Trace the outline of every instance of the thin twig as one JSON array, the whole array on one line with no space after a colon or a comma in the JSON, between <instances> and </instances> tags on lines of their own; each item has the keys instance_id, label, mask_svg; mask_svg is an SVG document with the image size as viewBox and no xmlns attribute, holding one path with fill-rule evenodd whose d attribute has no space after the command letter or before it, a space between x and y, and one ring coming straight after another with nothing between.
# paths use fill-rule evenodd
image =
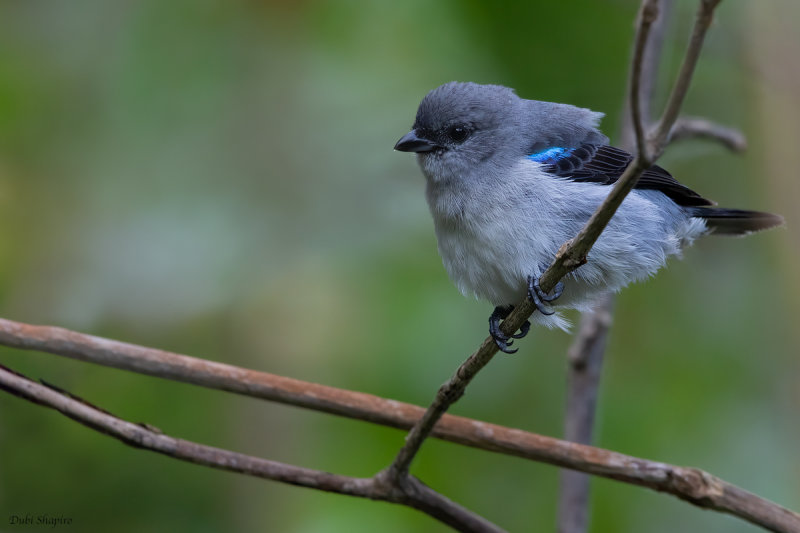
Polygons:
<instances>
[{"instance_id":1,"label":"thin twig","mask_svg":"<svg viewBox=\"0 0 800 533\"><path fill-rule=\"evenodd\" d=\"M658 150L650 150L650 154L643 153L642 147L616 183L609 194L576 237L564 244L558 252L554 261L540 278L540 286L546 292L552 291L558 281L570 272L586 262L589 251L625 197L633 187L643 171L651 165L662 152L666 137L659 134L663 131L670 131L678 114L671 109L680 108L702 46L704 37L710 23L714 9L720 0L701 0L701 4L683 64L667 105L668 109L664 113L656 127L654 137L649 137L645 145L658 146ZM507 334L515 332L535 309L533 303L526 299L518 305L501 325L501 330ZM636 93L637 83L632 81L631 86L632 117L637 115L639 107L636 103L638 97ZM645 54L634 52L632 71L641 73L641 65L636 65ZM635 50L642 46L641 39L637 39ZM654 0L644 0L645 6Z\"/></svg>"},{"instance_id":2,"label":"thin twig","mask_svg":"<svg viewBox=\"0 0 800 533\"><path fill-rule=\"evenodd\" d=\"M654 160L662 154L667 144L669 134L678 116L689 87L699 57L707 31L713 19L714 10L722 0L700 0L699 8L696 15L695 22L689 44L672 91L668 99L662 116L648 141L648 147Z\"/></svg>"},{"instance_id":3,"label":"thin twig","mask_svg":"<svg viewBox=\"0 0 800 533\"><path fill-rule=\"evenodd\" d=\"M450 406L462 396L466 387L474 377L492 358L497 352L497 346L491 338L487 338L478 350L474 353L459 367L454 375L440 387L433 402L418 421L414 425L406 437L405 443L388 469L389 475L396 477L401 477L408 474L410 464L424 441L430 434L434 427Z\"/></svg>"},{"instance_id":4,"label":"thin twig","mask_svg":"<svg viewBox=\"0 0 800 533\"><path fill-rule=\"evenodd\" d=\"M636 142L636 150L644 159L648 159L645 129L650 120L651 112L649 105L654 84L652 78L658 69L653 67L653 63L658 64L658 58L649 50L652 46L652 40L650 34L651 29L658 20L664 20L659 15L661 10L658 0L644 0L639 11L637 33L635 38L629 87L626 99L630 110L631 124Z\"/></svg>"},{"instance_id":5,"label":"thin twig","mask_svg":"<svg viewBox=\"0 0 800 533\"><path fill-rule=\"evenodd\" d=\"M746 138L742 132L736 129L723 126L704 118L694 117L679 117L675 123L671 131L669 138L669 142L692 138L707 138L717 141L730 150L734 152L744 152L747 148L747 142Z\"/></svg>"},{"instance_id":6,"label":"thin twig","mask_svg":"<svg viewBox=\"0 0 800 533\"><path fill-rule=\"evenodd\" d=\"M406 505L421 511L460 531L499 533L503 530L475 513L453 502L412 477L405 478L402 486L395 485L378 476L371 478L355 478L264 459L169 436L146 424L136 424L117 417L77 397L36 382L0 365L0 388L34 403L55 409L70 418L92 429L112 437L130 446L156 452L183 461L284 483L330 492Z\"/></svg>"},{"instance_id":7,"label":"thin twig","mask_svg":"<svg viewBox=\"0 0 800 533\"><path fill-rule=\"evenodd\" d=\"M675 0L660 0L659 14L653 25L643 51L642 64L640 71L639 90L639 106L644 131L652 122L652 105L658 78L667 23L674 10ZM627 82L629 89L624 96L624 103L622 111L621 126L619 134L619 147L633 154L637 149L636 128L632 111L633 107L631 100L632 91L630 87L633 82L630 78ZM632 55L635 53L638 41L634 40Z\"/></svg>"},{"instance_id":8,"label":"thin twig","mask_svg":"<svg viewBox=\"0 0 800 533\"><path fill-rule=\"evenodd\" d=\"M56 327L31 325L0 319L0 345L55 354L102 365L307 408L402 429L410 429L426 412L420 407L371 395L307 382L84 334ZM445 414L434 427L432 436L455 443L575 470L669 493L698 506L731 514L773 531L800 533L800 515L732 485L701 470L665 464L476 420Z\"/></svg>"}]
</instances>

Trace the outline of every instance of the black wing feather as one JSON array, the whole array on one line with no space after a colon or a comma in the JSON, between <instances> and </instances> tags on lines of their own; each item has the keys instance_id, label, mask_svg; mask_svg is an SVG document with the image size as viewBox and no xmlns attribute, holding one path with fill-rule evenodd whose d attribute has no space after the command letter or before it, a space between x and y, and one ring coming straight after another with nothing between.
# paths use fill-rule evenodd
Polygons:
<instances>
[{"instance_id":1,"label":"black wing feather","mask_svg":"<svg viewBox=\"0 0 800 533\"><path fill-rule=\"evenodd\" d=\"M572 150L557 159L550 159L546 168L548 172L563 178L578 182L587 182L605 185L610 185L616 182L633 159L632 155L621 149L605 145L600 146L588 144L584 144ZM643 189L658 190L681 206L707 206L715 204L680 183L661 167L655 165L644 171L634 188Z\"/></svg>"}]
</instances>

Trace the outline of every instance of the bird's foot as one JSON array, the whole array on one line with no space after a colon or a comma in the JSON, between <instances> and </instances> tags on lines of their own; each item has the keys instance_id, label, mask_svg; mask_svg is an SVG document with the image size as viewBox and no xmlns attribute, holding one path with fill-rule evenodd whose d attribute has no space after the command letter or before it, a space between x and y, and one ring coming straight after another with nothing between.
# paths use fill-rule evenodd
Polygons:
<instances>
[{"instance_id":1,"label":"bird's foot","mask_svg":"<svg viewBox=\"0 0 800 533\"><path fill-rule=\"evenodd\" d=\"M513 306L497 306L490 316L489 321L490 326L489 331L499 349L505 353L514 354L519 350L509 348L513 343L513 339L520 339L526 336L530 328L530 323L527 319L521 327L519 333L508 336L500 330L500 321L506 319L513 309Z\"/></svg>"},{"instance_id":2,"label":"bird's foot","mask_svg":"<svg viewBox=\"0 0 800 533\"><path fill-rule=\"evenodd\" d=\"M553 290L553 294L549 295L543 291L539 285L539 278L535 276L528 276L528 296L540 312L544 315L552 315L555 311L543 302L552 302L559 298L563 292L564 288L564 284L560 282L557 283Z\"/></svg>"}]
</instances>

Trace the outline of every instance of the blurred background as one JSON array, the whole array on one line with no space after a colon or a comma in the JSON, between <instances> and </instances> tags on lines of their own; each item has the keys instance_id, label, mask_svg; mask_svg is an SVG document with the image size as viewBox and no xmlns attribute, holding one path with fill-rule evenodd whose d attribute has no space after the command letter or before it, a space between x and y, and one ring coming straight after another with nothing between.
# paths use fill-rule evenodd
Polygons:
<instances>
[{"instance_id":1,"label":"blurred background","mask_svg":"<svg viewBox=\"0 0 800 533\"><path fill-rule=\"evenodd\" d=\"M174 1L29 0L0 3L0 317L52 325L425 405L438 387L485 336L490 305L460 296L441 265L424 196L424 180L412 157L391 149L412 123L417 104L427 91L448 80L465 80L514 86L522 97L565 102L606 112L604 131L617 134L637 2L626 0L484 4L480 2ZM797 37L800 3L781 0L767 3L724 2L711 31L684 111L744 130L751 148L738 156L707 140L675 143L661 161L678 179L725 206L775 211L786 216L787 227L744 239L705 239L649 282L630 287L619 296L600 395L596 444L635 456L698 467L789 507L800 508L800 327L800 180L800 42ZM7 521L12 514L72 516L71 531L439 532L447 529L426 516L402 507L307 490L199 467L124 446L48 410L0 393L0 531L17 531ZM129 420L148 422L173 435L293 464L368 477L388 463L402 444L403 432L41 354L0 348L0 363L67 389ZM558 470L553 467L429 440L412 471L440 491L512 531L554 531ZM562 332L535 329L515 356L496 357L452 412L554 436L561 436L566 350L572 338ZM754 526L639 488L597 478L593 481L593 532L756 531ZM682 55L696 2L681 2L669 25L657 110Z\"/></svg>"}]
</instances>

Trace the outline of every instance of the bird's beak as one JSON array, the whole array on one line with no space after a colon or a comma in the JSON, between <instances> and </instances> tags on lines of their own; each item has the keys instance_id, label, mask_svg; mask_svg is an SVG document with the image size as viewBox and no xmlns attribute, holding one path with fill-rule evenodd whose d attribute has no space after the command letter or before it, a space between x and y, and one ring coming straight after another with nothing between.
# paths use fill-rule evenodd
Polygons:
<instances>
[{"instance_id":1,"label":"bird's beak","mask_svg":"<svg viewBox=\"0 0 800 533\"><path fill-rule=\"evenodd\" d=\"M394 147L395 150L406 152L429 152L434 150L437 146L429 140L418 137L415 131L412 130L401 138Z\"/></svg>"}]
</instances>

